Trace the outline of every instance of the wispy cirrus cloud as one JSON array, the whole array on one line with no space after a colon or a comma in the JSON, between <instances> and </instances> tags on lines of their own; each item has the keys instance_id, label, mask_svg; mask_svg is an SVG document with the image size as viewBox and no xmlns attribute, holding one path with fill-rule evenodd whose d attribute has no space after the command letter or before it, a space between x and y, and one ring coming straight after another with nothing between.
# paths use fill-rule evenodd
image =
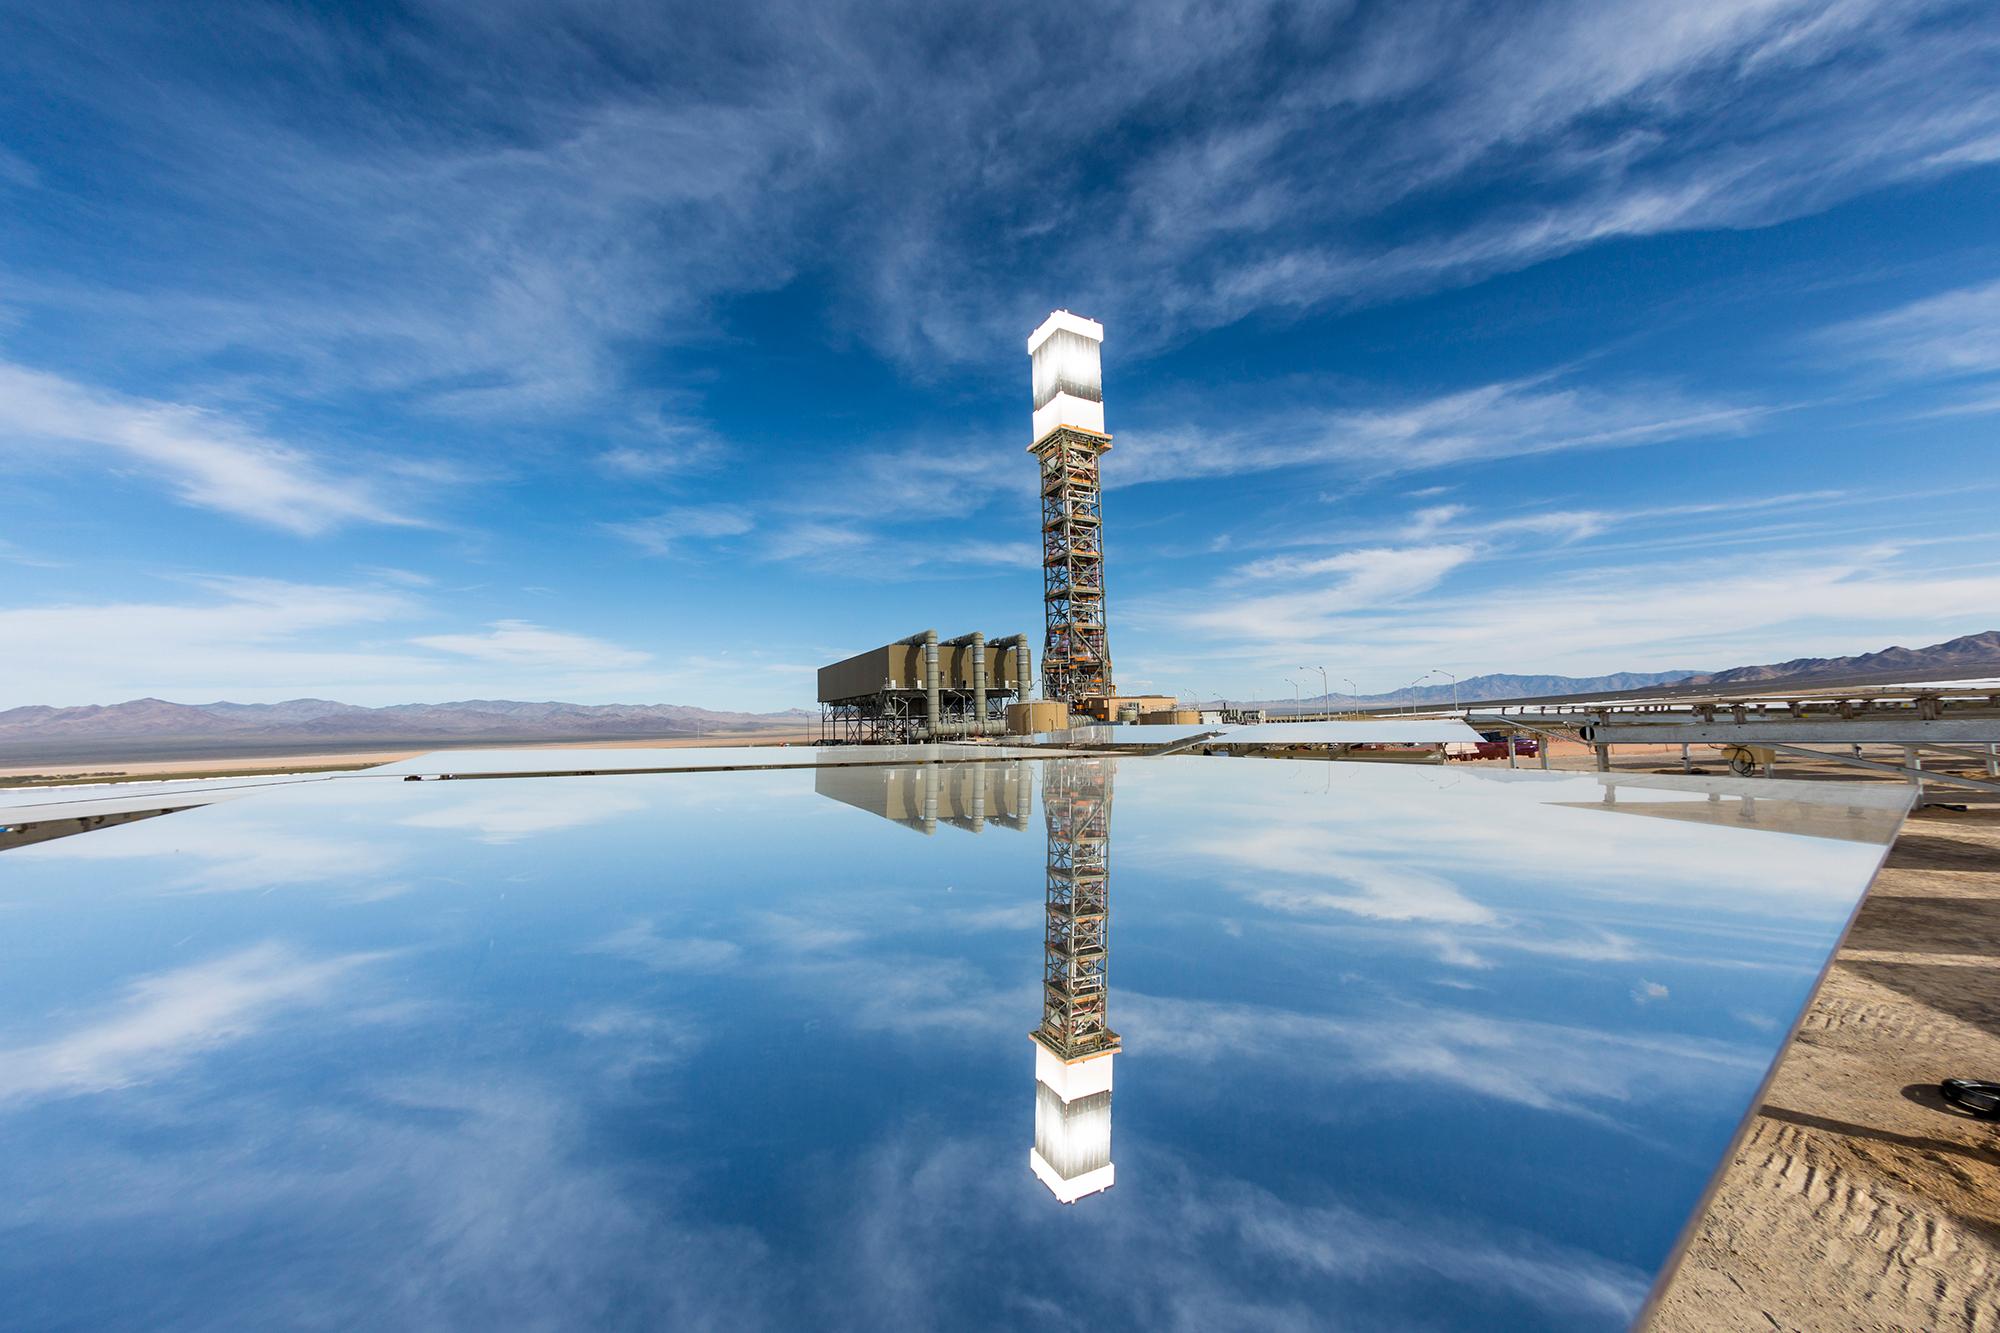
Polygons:
<instances>
[{"instance_id":1,"label":"wispy cirrus cloud","mask_svg":"<svg viewBox=\"0 0 2000 1333\"><path fill-rule=\"evenodd\" d=\"M1818 342L1846 361L1868 366L1895 379L1951 387L1957 397L1913 414L1920 419L1977 416L2000 412L2000 348L2000 280L1936 293L1881 313L1844 322L1822 332Z\"/></svg>"},{"instance_id":2,"label":"wispy cirrus cloud","mask_svg":"<svg viewBox=\"0 0 2000 1333\"><path fill-rule=\"evenodd\" d=\"M1014 341L1051 303L1043 273L1071 274L1063 290L1125 329L1130 346L1158 346L1256 314L1374 301L1526 265L1601 241L1681 229L1766 225L1887 184L1988 161L2000 132L2000 103L1983 74L1995 42L1968 2L1870 6L1827 0L1552 2L1503 14L1469 2L1301 11L1276 2L1217 9L1116 4L1086 26L1050 9L992 15L964 6L817 5L750 30L717 16L660 17L632 5L562 6L573 41L549 42L547 20L494 9L472 24L417 12L394 26L413 96L435 111L417 131L401 104L340 105L338 117L278 116L253 96L159 80L62 87L145 139L180 182L179 205L212 225L221 290L193 298L156 284L142 321L179 317L194 351L254 347L303 373L394 388L452 413L534 412L610 394L628 411L622 347L642 336L682 347L711 336L714 303L821 268L838 296L833 323L907 363L985 358ZM250 40L314 105L368 79L376 53L325 27L308 40ZM1038 210L1054 190L1094 223L1051 232ZM94 29L107 50L155 40L137 18ZM309 273L271 261L304 240L327 257ZM468 85L459 70L508 68L509 86ZM1107 162L1100 148L1117 139L1145 147ZM726 67L726 87L697 76Z\"/></svg>"},{"instance_id":3,"label":"wispy cirrus cloud","mask_svg":"<svg viewBox=\"0 0 2000 1333\"><path fill-rule=\"evenodd\" d=\"M375 486L359 477L337 473L306 449L271 439L222 414L186 404L132 398L89 388L64 377L0 362L0 449L10 445L31 463L59 459L113 472L134 468L161 478L180 502L305 536L317 535L351 523L411 524L416 521L381 497Z\"/></svg>"},{"instance_id":4,"label":"wispy cirrus cloud","mask_svg":"<svg viewBox=\"0 0 2000 1333\"><path fill-rule=\"evenodd\" d=\"M1475 558L1475 548L1461 544L1353 550L1315 559L1259 561L1248 567L1251 578L1286 577L1310 584L1296 591L1245 598L1204 599L1204 607L1174 617L1182 624L1207 636L1268 642L1274 635L1289 638L1308 626L1323 626L1351 615L1381 612L1433 589L1455 569Z\"/></svg>"},{"instance_id":5,"label":"wispy cirrus cloud","mask_svg":"<svg viewBox=\"0 0 2000 1333\"><path fill-rule=\"evenodd\" d=\"M653 556L688 554L718 540L749 533L756 525L754 519L740 507L732 505L680 506L643 518L604 524L606 530Z\"/></svg>"},{"instance_id":6,"label":"wispy cirrus cloud","mask_svg":"<svg viewBox=\"0 0 2000 1333\"><path fill-rule=\"evenodd\" d=\"M517 618L494 621L476 629L411 635L412 624L435 623L444 612L399 580L393 585L314 585L277 580L214 576L191 580L201 595L174 600L73 603L0 608L0 640L13 650L0 657L0 700L81 705L155 694L197 703L225 697L240 702L275 702L307 695L375 705L465 698L570 698L585 701L656 700L667 690L682 689L713 667L688 660L660 668L647 651ZM139 658L130 649L137 642L146 646Z\"/></svg>"},{"instance_id":7,"label":"wispy cirrus cloud","mask_svg":"<svg viewBox=\"0 0 2000 1333\"><path fill-rule=\"evenodd\" d=\"M649 660L650 655L587 636L553 630L524 621L505 620L492 623L483 633L424 635L410 641L419 646L484 661L541 668L613 668L637 666Z\"/></svg>"},{"instance_id":8,"label":"wispy cirrus cloud","mask_svg":"<svg viewBox=\"0 0 2000 1333\"><path fill-rule=\"evenodd\" d=\"M1356 408L1278 407L1210 429L1199 426L1130 432L1134 445L1106 481L1119 486L1214 475L1261 472L1304 465L1326 465L1371 477L1448 466L1579 450L1616 448L1743 435L1772 414L1772 407L1696 397L1671 386L1568 386L1546 377L1490 384L1400 404Z\"/></svg>"},{"instance_id":9,"label":"wispy cirrus cloud","mask_svg":"<svg viewBox=\"0 0 2000 1333\"><path fill-rule=\"evenodd\" d=\"M2000 567L1982 563L1941 572L1892 544L1836 543L1767 554L1747 561L1739 556L1692 554L1666 570L1651 562L1601 562L1508 579L1500 596L1478 581L1447 589L1446 575L1469 576L1476 562L1474 546L1424 547L1346 553L1377 572L1367 579L1328 556L1324 572L1305 560L1281 571L1306 585L1295 591L1236 601L1213 595L1168 597L1148 614L1210 642L1225 659L1465 664L1492 671L1530 655L1541 670L1581 675L1712 663L1775 660L1811 653L1844 651L1858 632L1908 637L1934 631L1940 639L1987 623L2000 599ZM1172 610L1191 601L1201 610Z\"/></svg>"}]
</instances>

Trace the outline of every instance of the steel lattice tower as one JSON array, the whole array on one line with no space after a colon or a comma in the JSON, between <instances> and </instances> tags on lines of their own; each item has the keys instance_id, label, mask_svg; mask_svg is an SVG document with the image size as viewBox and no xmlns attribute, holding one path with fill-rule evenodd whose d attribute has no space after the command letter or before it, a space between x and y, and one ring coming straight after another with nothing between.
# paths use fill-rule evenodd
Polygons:
<instances>
[{"instance_id":1,"label":"steel lattice tower","mask_svg":"<svg viewBox=\"0 0 2000 1333\"><path fill-rule=\"evenodd\" d=\"M1113 694L1112 668L1107 645L1099 459L1112 445L1104 430L1101 376L1102 325L1058 310L1029 337L1034 403L1034 442L1028 450L1039 462L1046 630L1043 664L1043 696L1077 705L1085 698Z\"/></svg>"},{"instance_id":2,"label":"steel lattice tower","mask_svg":"<svg viewBox=\"0 0 2000 1333\"><path fill-rule=\"evenodd\" d=\"M1108 975L1108 831L1110 808L1109 761L1076 759L1045 766L1044 803L1047 834L1046 907L1042 1022L1034 1036L1051 1054L1066 1062L1119 1050L1120 1038L1107 1025Z\"/></svg>"},{"instance_id":3,"label":"steel lattice tower","mask_svg":"<svg viewBox=\"0 0 2000 1333\"><path fill-rule=\"evenodd\" d=\"M1043 797L1047 829L1047 861L1042 1020L1032 1035L1036 1078L1035 1137L1029 1156L1030 1171L1065 1205L1112 1187L1117 1176L1112 1159L1111 1115L1114 1063L1122 1041L1107 1025L1108 979L1108 836L1113 760L1072 759L1045 765Z\"/></svg>"}]
</instances>

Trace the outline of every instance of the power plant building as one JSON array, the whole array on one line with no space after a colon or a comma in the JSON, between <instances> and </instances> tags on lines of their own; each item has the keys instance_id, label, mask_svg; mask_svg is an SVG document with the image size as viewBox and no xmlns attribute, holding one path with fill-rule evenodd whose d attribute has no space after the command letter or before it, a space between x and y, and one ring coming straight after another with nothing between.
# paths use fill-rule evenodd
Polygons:
<instances>
[{"instance_id":1,"label":"power plant building","mask_svg":"<svg viewBox=\"0 0 2000 1333\"><path fill-rule=\"evenodd\" d=\"M1004 735L1006 705L1029 697L1032 679L1031 649L1026 634L989 639L977 632L943 641L933 629L819 668L818 695L822 713L821 740L826 743L907 744Z\"/></svg>"}]
</instances>

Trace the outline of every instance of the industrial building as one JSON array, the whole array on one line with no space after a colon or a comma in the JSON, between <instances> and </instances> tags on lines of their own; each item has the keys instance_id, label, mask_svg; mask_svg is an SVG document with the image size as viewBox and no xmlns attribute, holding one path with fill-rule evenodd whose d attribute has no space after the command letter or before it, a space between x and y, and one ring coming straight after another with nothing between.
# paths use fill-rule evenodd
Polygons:
<instances>
[{"instance_id":1,"label":"industrial building","mask_svg":"<svg viewBox=\"0 0 2000 1333\"><path fill-rule=\"evenodd\" d=\"M1006 731L1006 705L1026 699L1031 691L1031 650L1025 633L991 639L978 631L943 641L932 629L819 668L818 697L821 707L821 742L832 744L901 744L998 736Z\"/></svg>"}]
</instances>

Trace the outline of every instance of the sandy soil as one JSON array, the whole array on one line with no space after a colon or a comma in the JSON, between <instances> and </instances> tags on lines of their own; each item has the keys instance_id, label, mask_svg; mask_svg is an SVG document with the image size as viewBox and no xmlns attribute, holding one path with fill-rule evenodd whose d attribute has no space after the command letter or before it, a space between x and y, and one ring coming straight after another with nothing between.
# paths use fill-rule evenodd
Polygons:
<instances>
[{"instance_id":1,"label":"sandy soil","mask_svg":"<svg viewBox=\"0 0 2000 1333\"><path fill-rule=\"evenodd\" d=\"M179 759L122 763L104 762L0 767L0 782L38 777L72 781L162 780L173 778L359 769L449 748L576 749L679 748L739 745L798 744L817 737L815 729L717 732L691 738L513 743L494 743L486 747L422 745L401 749L360 752L315 753L211 759Z\"/></svg>"},{"instance_id":2,"label":"sandy soil","mask_svg":"<svg viewBox=\"0 0 2000 1333\"><path fill-rule=\"evenodd\" d=\"M1907 823L1706 1214L1651 1326L1655 1333L1694 1333L1717 1329L2000 1330L2000 1123L1974 1120L1951 1110L1934 1088L1944 1076L2000 1077L2000 811L1924 808Z\"/></svg>"}]
</instances>

